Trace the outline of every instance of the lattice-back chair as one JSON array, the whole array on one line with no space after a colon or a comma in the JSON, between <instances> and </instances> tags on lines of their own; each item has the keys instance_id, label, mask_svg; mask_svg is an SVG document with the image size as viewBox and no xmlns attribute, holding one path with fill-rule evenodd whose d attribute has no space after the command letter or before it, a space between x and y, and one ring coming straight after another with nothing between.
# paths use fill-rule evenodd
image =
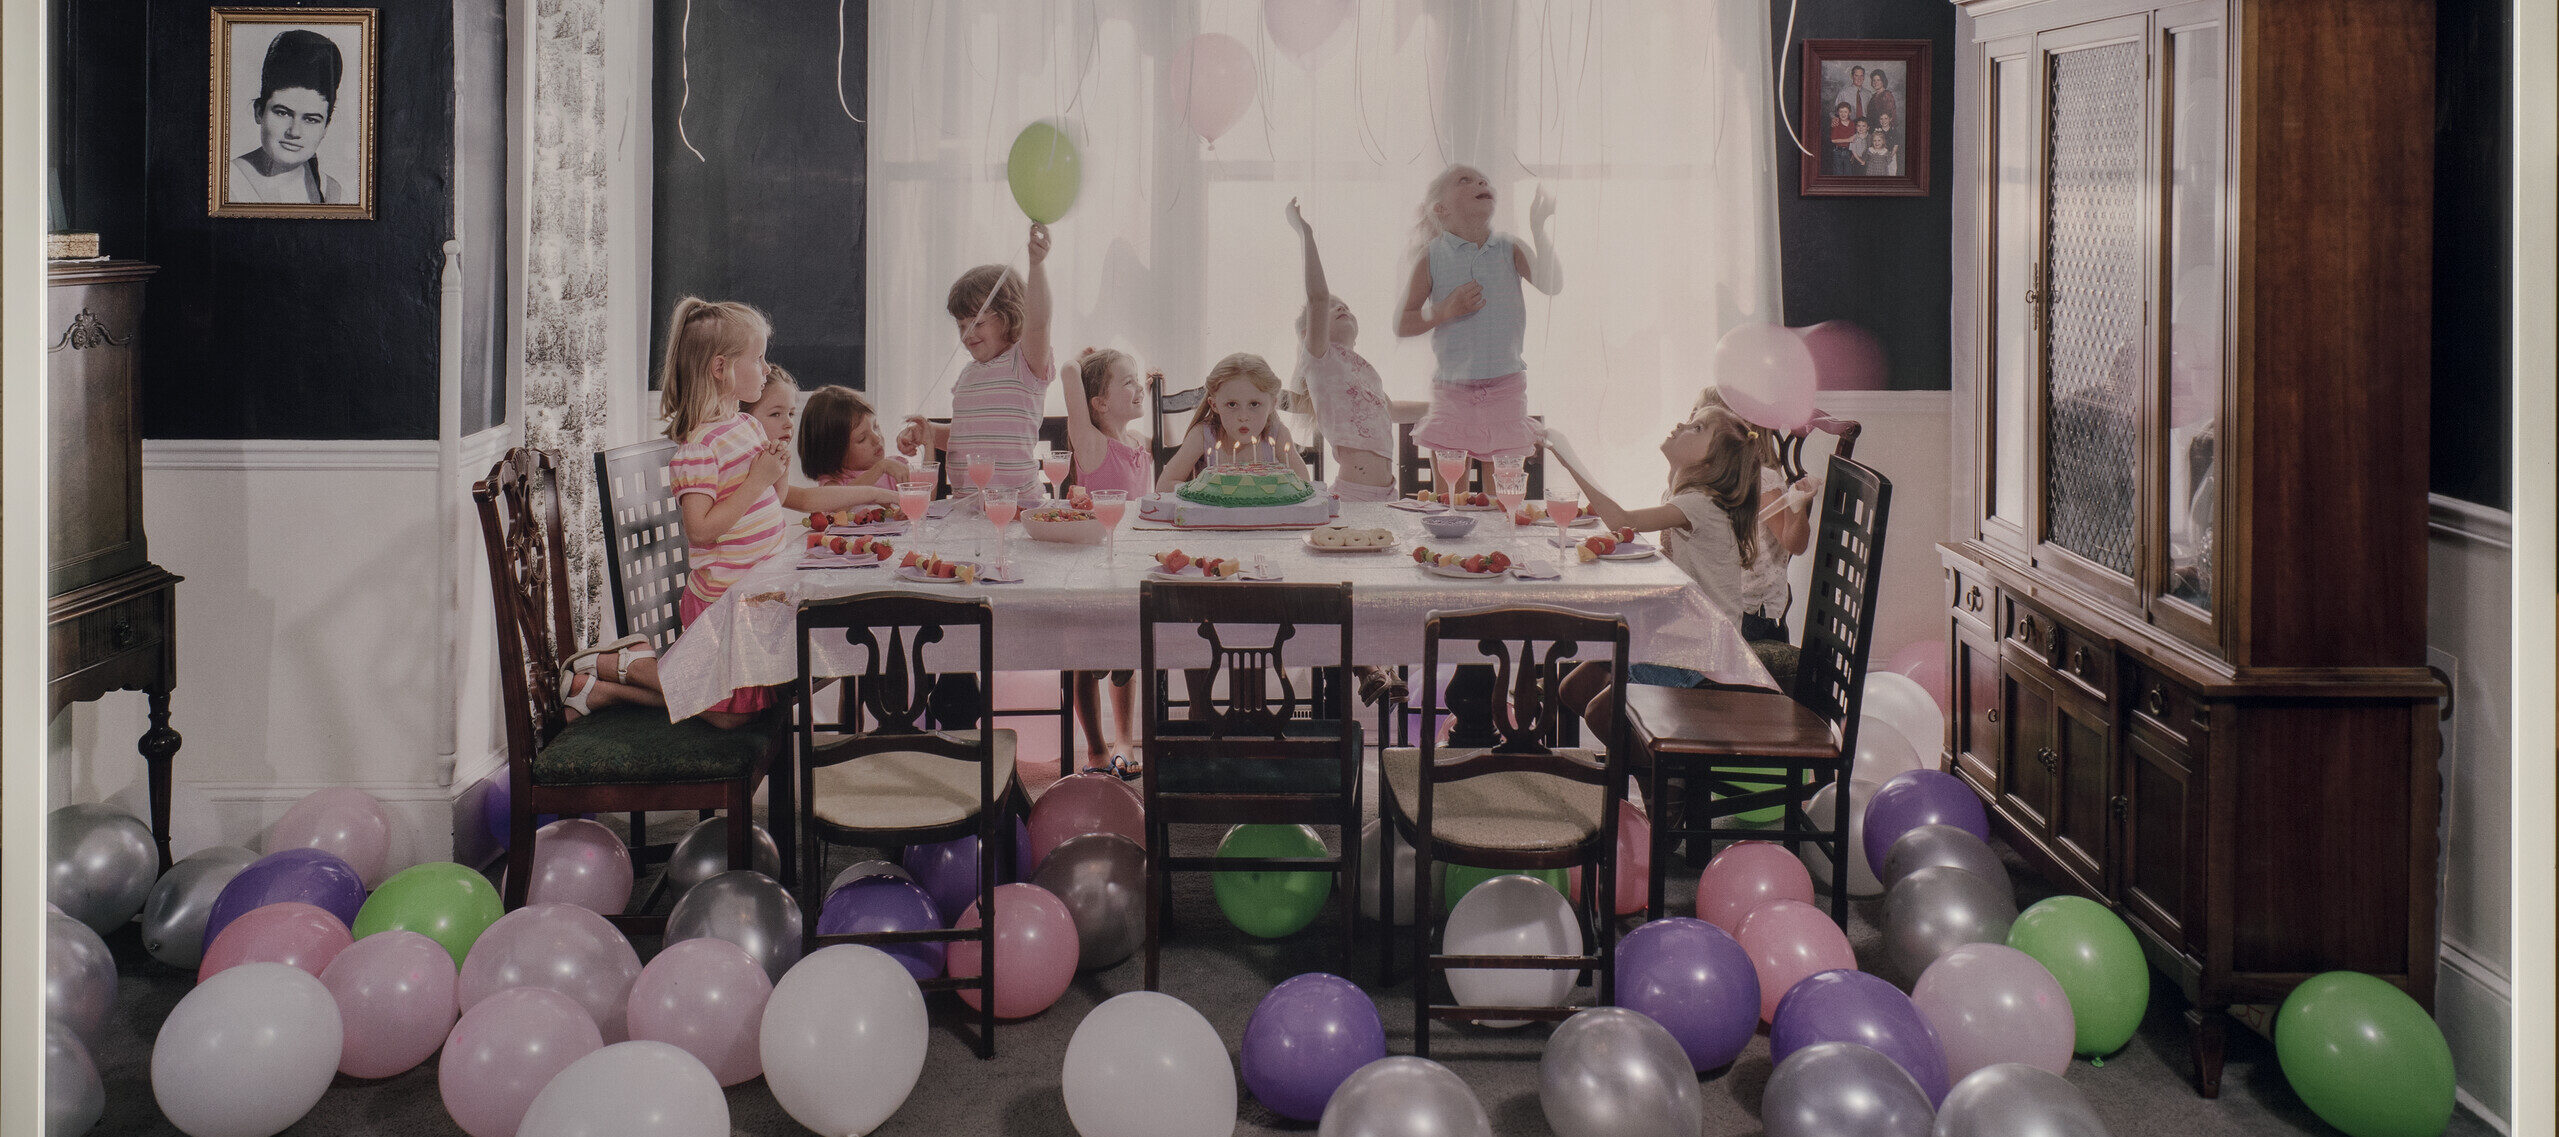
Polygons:
<instances>
[{"instance_id":1,"label":"lattice-back chair","mask_svg":"<svg viewBox=\"0 0 2559 1137\"><path fill-rule=\"evenodd\" d=\"M1415 423L1399 423L1397 427L1396 483L1399 496L1408 498L1420 491L1433 489L1434 477L1430 456L1422 451L1413 439ZM1546 448L1539 444L1523 463L1527 478L1527 500L1533 502L1542 500L1545 484ZM1491 492L1485 483L1481 465L1470 461L1464 485L1471 492ZM1543 415L1531 415L1531 422L1543 424Z\"/></svg>"},{"instance_id":2,"label":"lattice-back chair","mask_svg":"<svg viewBox=\"0 0 2559 1137\"><path fill-rule=\"evenodd\" d=\"M1172 871L1301 871L1333 874L1343 911L1343 970L1347 974L1356 938L1361 807L1360 728L1346 700L1354 623L1350 584L1153 582L1140 583L1141 672L1159 694L1148 700L1142 732L1145 761L1141 782L1147 817L1151 897L1145 937L1145 987L1158 987L1160 941L1171 914ZM1245 824L1309 824L1335 829L1339 854L1305 857L1175 856L1170 831L1174 824ZM1203 707L1177 706L1163 697L1159 653L1188 656L1200 649L1188 640L1204 641L1212 682L1223 677L1225 691ZM1301 692L1289 675L1293 667L1331 676Z\"/></svg>"},{"instance_id":3,"label":"lattice-back chair","mask_svg":"<svg viewBox=\"0 0 2559 1137\"><path fill-rule=\"evenodd\" d=\"M597 501L602 514L608 582L616 636L641 635L663 654L681 631L678 606L689 572L688 544L669 474L669 462L678 444L663 437L603 450L594 455ZM649 844L645 813L629 814L630 846L636 865L664 863L672 853L673 843Z\"/></svg>"},{"instance_id":4,"label":"lattice-back chair","mask_svg":"<svg viewBox=\"0 0 2559 1137\"><path fill-rule=\"evenodd\" d=\"M1626 784L1623 716L1611 715L1598 748L1554 746L1558 723L1573 713L1559 699L1560 679L1577 662L1604 656L1614 680L1622 683L1628 664L1629 631L1624 619L1533 605L1432 613L1424 628L1424 674L1436 674L1444 645L1467 645L1493 669L1493 724L1500 740L1488 748L1448 749L1428 730L1419 749L1391 748L1381 753L1382 816L1415 849L1416 917L1412 943L1416 1055L1428 1057L1430 1023L1440 1019L1564 1019L1578 1007L1465 1007L1438 1000L1433 981L1455 968L1518 968L1597 973L1599 1005L1613 1003L1615 853L1618 818ZM1579 954L1478 957L1433 952L1430 934L1441 908L1431 870L1433 860L1517 872L1582 867L1592 882L1576 909L1584 948ZM1392 870L1381 872L1381 911L1396 912ZM1440 709L1436 684L1424 685L1423 713L1435 717ZM1391 983L1392 928L1381 939L1381 963Z\"/></svg>"},{"instance_id":5,"label":"lattice-back chair","mask_svg":"<svg viewBox=\"0 0 2559 1137\"><path fill-rule=\"evenodd\" d=\"M1713 688L1681 689L1641 685L1618 687L1632 742L1646 755L1650 770L1645 800L1661 803L1668 781L1685 782L1687 817L1662 810L1652 820L1652 871L1648 886L1648 919L1662 915L1669 849L1679 837L1812 843L1832 861L1831 915L1845 928L1847 857L1860 854L1848 846L1849 775L1856 747L1891 493L1889 480L1851 459L1834 456L1828 465L1815 544L1812 581L1799 662L1790 692ZM1716 825L1715 819L1782 805L1779 830ZM1825 783L1839 786L1828 830L1813 825L1804 807Z\"/></svg>"},{"instance_id":6,"label":"lattice-back chair","mask_svg":"<svg viewBox=\"0 0 2559 1137\"><path fill-rule=\"evenodd\" d=\"M924 725L934 675L925 662L927 648L949 639L949 649L976 655L973 668L983 688L992 680L993 617L988 601L886 591L802 602L796 621L799 670L793 700L804 849L801 908L808 950L835 943L972 942L980 944L981 972L976 977L923 979L923 990L976 990L979 1004L977 1050L981 1058L993 1057L995 957L990 938L996 865L1012 863L1010 819L1019 803L1014 731L993 729L989 712L970 730L943 730ZM984 918L976 929L950 929L963 913L945 911L941 929L820 936L817 932L830 843L889 847L937 843L972 835L981 840L976 904ZM816 697L816 675L827 668L820 652L848 653L859 661L835 714L827 714Z\"/></svg>"},{"instance_id":7,"label":"lattice-back chair","mask_svg":"<svg viewBox=\"0 0 2559 1137\"><path fill-rule=\"evenodd\" d=\"M670 724L662 708L613 706L568 722L557 685L559 662L575 646L556 460L548 452L519 448L508 451L473 489L491 573L511 790L506 907L525 904L532 875L536 815L724 808L729 814L728 853L732 868L751 868L749 833L752 795L785 741L778 718L770 726L722 730L696 718ZM631 932L661 932L663 917L624 916L613 919Z\"/></svg>"},{"instance_id":8,"label":"lattice-back chair","mask_svg":"<svg viewBox=\"0 0 2559 1137\"><path fill-rule=\"evenodd\" d=\"M1789 485L1805 476L1808 472L1803 448L1811 433L1832 434L1836 440L1831 454L1843 458L1852 458L1856 442L1862 431L1862 424L1856 421L1836 418L1817 410L1814 417L1803 427L1781 436L1778 446L1781 472Z\"/></svg>"}]
</instances>

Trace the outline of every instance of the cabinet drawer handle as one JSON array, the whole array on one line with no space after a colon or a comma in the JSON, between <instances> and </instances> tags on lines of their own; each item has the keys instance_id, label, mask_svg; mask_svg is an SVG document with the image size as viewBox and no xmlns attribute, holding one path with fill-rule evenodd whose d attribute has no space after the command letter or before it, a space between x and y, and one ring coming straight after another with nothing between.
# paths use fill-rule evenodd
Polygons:
<instances>
[{"instance_id":1,"label":"cabinet drawer handle","mask_svg":"<svg viewBox=\"0 0 2559 1137\"><path fill-rule=\"evenodd\" d=\"M2088 669L2088 653L2084 647L2073 649L2070 660L2070 666L2073 672L2085 676Z\"/></svg>"},{"instance_id":2,"label":"cabinet drawer handle","mask_svg":"<svg viewBox=\"0 0 2559 1137\"><path fill-rule=\"evenodd\" d=\"M1995 708L1991 708L1985 711L1986 722L1997 723L1999 720L1999 711Z\"/></svg>"},{"instance_id":3,"label":"cabinet drawer handle","mask_svg":"<svg viewBox=\"0 0 2559 1137\"><path fill-rule=\"evenodd\" d=\"M1966 597L1966 606L1968 610L1977 613L1982 609L1981 589L1977 584L1969 588Z\"/></svg>"},{"instance_id":4,"label":"cabinet drawer handle","mask_svg":"<svg viewBox=\"0 0 2559 1137\"><path fill-rule=\"evenodd\" d=\"M2156 718L2164 716L2166 707L2164 695L2160 687L2154 685L2146 690L2142 698L2141 709L2144 713Z\"/></svg>"},{"instance_id":5,"label":"cabinet drawer handle","mask_svg":"<svg viewBox=\"0 0 2559 1137\"><path fill-rule=\"evenodd\" d=\"M2019 639L2031 645L2039 643L2039 624L2035 617L2031 615L2020 616L2018 623Z\"/></svg>"},{"instance_id":6,"label":"cabinet drawer handle","mask_svg":"<svg viewBox=\"0 0 2559 1137\"><path fill-rule=\"evenodd\" d=\"M131 622L127 619L119 619L110 629L110 644L114 650L123 650L132 647L139 639Z\"/></svg>"},{"instance_id":7,"label":"cabinet drawer handle","mask_svg":"<svg viewBox=\"0 0 2559 1137\"><path fill-rule=\"evenodd\" d=\"M2057 755L2050 747L2038 749L2036 756L2039 763L2048 773L2057 773Z\"/></svg>"},{"instance_id":8,"label":"cabinet drawer handle","mask_svg":"<svg viewBox=\"0 0 2559 1137\"><path fill-rule=\"evenodd\" d=\"M2113 796L2109 803L2111 811L2118 820L2127 816L2130 803L2128 796L2119 794Z\"/></svg>"}]
</instances>

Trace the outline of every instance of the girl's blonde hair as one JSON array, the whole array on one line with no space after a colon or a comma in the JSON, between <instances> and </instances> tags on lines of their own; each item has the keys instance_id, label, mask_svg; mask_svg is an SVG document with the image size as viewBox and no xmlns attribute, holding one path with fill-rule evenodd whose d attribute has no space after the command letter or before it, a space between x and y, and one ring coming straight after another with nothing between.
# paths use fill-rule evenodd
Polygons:
<instances>
[{"instance_id":1,"label":"girl's blonde hair","mask_svg":"<svg viewBox=\"0 0 2559 1137\"><path fill-rule=\"evenodd\" d=\"M1201 399L1190 425L1195 428L1207 423L1213 436L1222 434L1223 424L1215 412L1215 393L1220 386L1231 381L1246 381L1271 398L1274 412L1278 410L1282 381L1261 357L1253 353L1237 352L1224 358L1214 365L1203 382ZM1267 438L1273 418L1265 420L1264 434Z\"/></svg>"},{"instance_id":2,"label":"girl's blonde hair","mask_svg":"<svg viewBox=\"0 0 2559 1137\"><path fill-rule=\"evenodd\" d=\"M1087 401L1104 396L1107 392L1110 368L1118 362L1126 359L1134 365L1134 357L1116 348L1087 348L1080 352L1076 360L1082 394Z\"/></svg>"},{"instance_id":3,"label":"girl's blonde hair","mask_svg":"<svg viewBox=\"0 0 2559 1137\"><path fill-rule=\"evenodd\" d=\"M740 355L771 334L771 323L760 310L739 302L712 302L689 296L678 301L669 319L669 335L659 374L662 416L666 422L665 437L681 442L720 416L724 395L713 373L714 359Z\"/></svg>"},{"instance_id":4,"label":"girl's blonde hair","mask_svg":"<svg viewBox=\"0 0 2559 1137\"><path fill-rule=\"evenodd\" d=\"M1777 431L1754 428L1759 440L1758 446L1761 463L1769 469L1783 469ZM1710 384L1704 388L1692 408L1692 420L1699 413L1710 408L1738 415L1729 405L1721 393L1719 385Z\"/></svg>"},{"instance_id":5,"label":"girl's blonde hair","mask_svg":"<svg viewBox=\"0 0 2559 1137\"><path fill-rule=\"evenodd\" d=\"M875 408L857 391L838 385L827 385L811 393L801 412L796 442L803 471L812 479L823 479L842 473L845 456L855 429L865 420L876 416Z\"/></svg>"},{"instance_id":6,"label":"girl's blonde hair","mask_svg":"<svg viewBox=\"0 0 2559 1137\"><path fill-rule=\"evenodd\" d=\"M1473 167L1462 164L1451 164L1429 182L1417 211L1417 216L1406 259L1408 264L1423 253L1429 244L1447 230L1436 212L1436 207L1457 175L1462 171L1473 172L1483 178L1482 172Z\"/></svg>"},{"instance_id":7,"label":"girl's blonde hair","mask_svg":"<svg viewBox=\"0 0 2559 1137\"><path fill-rule=\"evenodd\" d=\"M955 281L949 292L946 305L947 311L956 320L971 318L982 310L995 313L1004 321L1009 339L1016 341L1020 339L1024 318L1022 302L1026 286L1022 277L1008 266L989 264L970 269Z\"/></svg>"},{"instance_id":8,"label":"girl's blonde hair","mask_svg":"<svg viewBox=\"0 0 2559 1137\"><path fill-rule=\"evenodd\" d=\"M1758 446L1768 432L1749 424L1725 408L1702 405L1689 421L1704 431L1707 445L1705 456L1696 464L1672 472L1672 493L1700 492L1711 498L1729 517L1742 565L1749 568L1756 560L1760 487Z\"/></svg>"}]
</instances>

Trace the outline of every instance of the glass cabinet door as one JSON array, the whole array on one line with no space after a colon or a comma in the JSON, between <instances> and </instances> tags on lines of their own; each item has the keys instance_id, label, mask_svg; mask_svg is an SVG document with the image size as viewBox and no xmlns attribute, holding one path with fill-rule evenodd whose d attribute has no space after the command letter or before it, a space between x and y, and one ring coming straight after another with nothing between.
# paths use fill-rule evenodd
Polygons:
<instances>
[{"instance_id":1,"label":"glass cabinet door","mask_svg":"<svg viewBox=\"0 0 2559 1137\"><path fill-rule=\"evenodd\" d=\"M2022 549L2029 522L2029 488L2032 478L2029 449L2032 396L2038 382L2035 355L2035 322L2039 318L2036 244L2042 227L2036 171L2040 154L2038 80L2030 39L2019 39L2005 56L1994 46L1989 66L1991 171L1988 357L1981 413L1983 417L1983 538Z\"/></svg>"},{"instance_id":2,"label":"glass cabinet door","mask_svg":"<svg viewBox=\"0 0 2559 1137\"><path fill-rule=\"evenodd\" d=\"M2223 29L2217 22L2217 5L2202 5L2195 21L2179 24L2176 10L2163 12L2160 38L2166 166L2161 284L2165 291L2164 415L2156 432L2160 457L2151 481L2161 528L2152 535L2154 592L2171 602L2151 606L2208 644L2215 583L2215 541L2219 518L2218 439L2224 387L2224 170L2226 110Z\"/></svg>"}]
</instances>

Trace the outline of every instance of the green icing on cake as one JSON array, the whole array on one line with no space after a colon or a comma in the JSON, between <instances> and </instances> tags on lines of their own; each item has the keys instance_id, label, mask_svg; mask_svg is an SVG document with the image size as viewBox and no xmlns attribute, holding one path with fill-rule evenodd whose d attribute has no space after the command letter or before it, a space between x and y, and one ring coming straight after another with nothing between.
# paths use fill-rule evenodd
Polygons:
<instances>
[{"instance_id":1,"label":"green icing on cake","mask_svg":"<svg viewBox=\"0 0 2559 1137\"><path fill-rule=\"evenodd\" d=\"M1282 466L1254 465L1214 467L1177 487L1177 495L1184 500L1212 507L1248 508L1290 505L1307 500L1312 494L1311 483Z\"/></svg>"}]
</instances>

